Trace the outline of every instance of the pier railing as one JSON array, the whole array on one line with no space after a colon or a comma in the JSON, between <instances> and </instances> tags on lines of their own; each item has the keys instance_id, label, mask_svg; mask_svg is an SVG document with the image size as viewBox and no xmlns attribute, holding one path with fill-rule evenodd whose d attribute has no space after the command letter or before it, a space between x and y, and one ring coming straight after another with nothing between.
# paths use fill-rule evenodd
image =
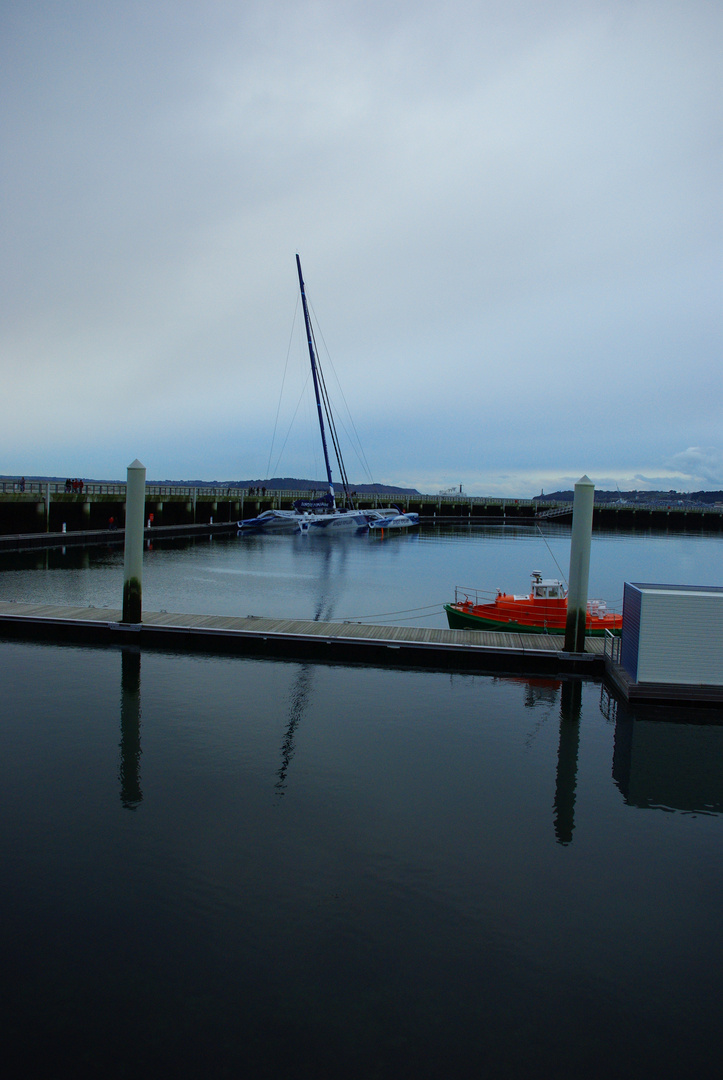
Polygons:
<instances>
[{"instance_id":1,"label":"pier railing","mask_svg":"<svg viewBox=\"0 0 723 1080\"><path fill-rule=\"evenodd\" d=\"M605 629L604 634L603 650L605 656L610 658L612 662L618 664L620 663L621 643L621 637L612 633L609 629Z\"/></svg>"},{"instance_id":2,"label":"pier railing","mask_svg":"<svg viewBox=\"0 0 723 1080\"><path fill-rule=\"evenodd\" d=\"M479 518L491 517L554 521L571 517L572 503L553 500L472 496L463 493L425 494L383 492L354 492L355 500L366 506L377 507L397 503L405 509L413 508L429 519L436 517ZM181 500L194 503L228 500L266 503L276 508L322 493L323 489L286 490L257 487L241 487L231 484L198 485L194 484L146 483L146 501ZM612 523L642 524L670 519L707 520L717 529L723 519L723 505L699 503L671 499L646 502L594 502L594 514L600 519ZM125 501L126 483L117 481L70 482L69 487L65 481L24 480L16 478L0 480L0 495L9 498L35 495L37 499L59 498L73 496L87 499L115 497L120 501Z\"/></svg>"},{"instance_id":3,"label":"pier railing","mask_svg":"<svg viewBox=\"0 0 723 1080\"><path fill-rule=\"evenodd\" d=\"M0 493L9 494L37 493L44 495L48 492L52 495L116 495L126 497L126 483L115 482L87 483L68 488L64 482L27 481L23 484L19 481L6 480L0 482ZM145 488L147 498L162 497L180 497L193 498L194 494L199 498L248 497L248 489L226 485L208 486L148 483ZM267 496L278 494L268 490Z\"/></svg>"},{"instance_id":4,"label":"pier railing","mask_svg":"<svg viewBox=\"0 0 723 1080\"><path fill-rule=\"evenodd\" d=\"M490 591L481 591L475 588L455 585L455 604L470 603L475 606L490 604L498 594Z\"/></svg>"}]
</instances>

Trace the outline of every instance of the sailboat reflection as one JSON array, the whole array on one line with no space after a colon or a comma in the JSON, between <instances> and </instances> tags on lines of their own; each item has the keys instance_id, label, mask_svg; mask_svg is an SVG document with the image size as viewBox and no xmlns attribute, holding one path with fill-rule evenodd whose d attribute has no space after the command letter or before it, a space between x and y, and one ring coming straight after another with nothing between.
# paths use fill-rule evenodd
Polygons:
<instances>
[{"instance_id":1,"label":"sailboat reflection","mask_svg":"<svg viewBox=\"0 0 723 1080\"><path fill-rule=\"evenodd\" d=\"M289 719L281 746L281 765L277 773L276 794L281 797L285 793L288 769L294 755L296 730L305 712L311 698L313 664L301 664L290 694ZM332 577L332 555L338 555L343 562L345 558L345 546L342 537L336 537L333 548L327 543L320 547L316 553L321 562L321 570L317 584L318 594L312 621L331 621L336 598L333 581L339 581L340 575L336 574Z\"/></svg>"},{"instance_id":2,"label":"sailboat reflection","mask_svg":"<svg viewBox=\"0 0 723 1080\"><path fill-rule=\"evenodd\" d=\"M136 809L143 799L140 783L140 767L141 747L140 734L141 708L140 687L141 655L139 647L122 647L121 652L121 699L120 703L121 723L120 758L119 772L121 804L128 809Z\"/></svg>"},{"instance_id":3,"label":"sailboat reflection","mask_svg":"<svg viewBox=\"0 0 723 1080\"><path fill-rule=\"evenodd\" d=\"M275 786L278 795L283 795L286 784L287 771L294 754L294 738L297 727L308 705L312 684L312 664L302 665L291 691L291 704L289 714L289 720L281 746L281 766L277 773L278 780Z\"/></svg>"}]
</instances>

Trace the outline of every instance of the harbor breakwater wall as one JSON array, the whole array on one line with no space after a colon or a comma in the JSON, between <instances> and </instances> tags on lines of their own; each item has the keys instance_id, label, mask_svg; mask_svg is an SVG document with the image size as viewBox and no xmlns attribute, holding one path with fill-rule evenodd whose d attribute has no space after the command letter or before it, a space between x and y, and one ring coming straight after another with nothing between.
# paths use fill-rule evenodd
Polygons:
<instances>
[{"instance_id":1,"label":"harbor breakwater wall","mask_svg":"<svg viewBox=\"0 0 723 1080\"><path fill-rule=\"evenodd\" d=\"M124 528L126 484L98 483L84 485L83 491L67 491L62 483L27 481L22 491L18 483L0 482L0 535ZM311 497L321 492L299 491L269 491L234 488L147 484L144 517L153 526L177 526L231 523L245 517L253 517L267 509L291 509L296 499ZM390 505L390 500L405 510L418 513L422 522L483 524L544 522L549 520L565 526L571 523L572 503L524 499L506 499L457 495L415 495L363 494L356 499L361 509ZM723 508L712 506L621 504L595 504L593 526L637 531L647 529L720 531L723 525Z\"/></svg>"}]
</instances>

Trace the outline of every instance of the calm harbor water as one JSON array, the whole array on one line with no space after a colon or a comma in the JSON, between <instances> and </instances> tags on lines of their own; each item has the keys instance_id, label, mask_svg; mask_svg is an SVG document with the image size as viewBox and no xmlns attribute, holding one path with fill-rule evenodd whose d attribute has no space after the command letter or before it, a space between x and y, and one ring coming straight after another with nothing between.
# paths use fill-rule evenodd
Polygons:
<instances>
[{"instance_id":1,"label":"calm harbor water","mask_svg":"<svg viewBox=\"0 0 723 1080\"><path fill-rule=\"evenodd\" d=\"M421 1077L536 1076L572 1072L584 1077L712 1077L720 1072L719 987L723 949L722 894L723 726L719 712L628 711L599 684L464 675L0 641L4 888L0 896L4 946L3 1055L13 1074L96 1076ZM554 576L554 556L566 572L569 532L514 529L429 529L416 536L305 544L309 537L155 544L144 568L144 606L194 612L356 619L395 611L389 621L445 625L439 610L456 584L523 591L534 568ZM625 579L719 584L723 546L718 536L595 535L590 589L616 605ZM109 548L0 557L0 599L120 606L122 551Z\"/></svg>"},{"instance_id":2,"label":"calm harbor water","mask_svg":"<svg viewBox=\"0 0 723 1080\"><path fill-rule=\"evenodd\" d=\"M520 593L529 591L531 571L540 570L546 578L568 575L570 528L548 526L544 534L536 527L427 527L408 535L335 537L332 544L326 536L221 536L191 540L154 540L144 559L143 604L146 610L301 618L343 619L447 626L442 604L453 598L455 585ZM592 549L589 596L604 598L613 609L622 610L623 581L653 581L705 585L720 584L723 573L723 538L719 534L595 533ZM0 599L83 605L121 607L123 552L121 542L117 546L39 550L19 554L0 552Z\"/></svg>"}]
</instances>

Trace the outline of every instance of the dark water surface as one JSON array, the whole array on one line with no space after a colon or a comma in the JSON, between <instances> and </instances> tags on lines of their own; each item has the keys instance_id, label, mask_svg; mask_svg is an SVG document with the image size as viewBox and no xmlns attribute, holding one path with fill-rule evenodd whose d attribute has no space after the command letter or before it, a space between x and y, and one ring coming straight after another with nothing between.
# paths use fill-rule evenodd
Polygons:
<instances>
[{"instance_id":1,"label":"dark water surface","mask_svg":"<svg viewBox=\"0 0 723 1080\"><path fill-rule=\"evenodd\" d=\"M723 728L719 712L630 712L597 684L478 676L0 642L0 788L2 795L3 1060L13 1075L333 1077L718 1077L721 1051L719 987L723 948ZM395 538L402 543L310 549L272 541L181 546L147 553L146 606L246 614L240 596L263 614L329 611L338 618L370 599L368 614L443 601L456 580L485 566L526 583L531 568L547 572L530 537L453 534ZM71 553L77 564L4 562L0 597L119 606L118 553ZM604 586L627 560L634 579L680 580L686 562L698 571L695 583L714 584L722 547L718 538L612 538L593 547ZM563 534L549 541L556 552L565 550Z\"/></svg>"}]
</instances>

